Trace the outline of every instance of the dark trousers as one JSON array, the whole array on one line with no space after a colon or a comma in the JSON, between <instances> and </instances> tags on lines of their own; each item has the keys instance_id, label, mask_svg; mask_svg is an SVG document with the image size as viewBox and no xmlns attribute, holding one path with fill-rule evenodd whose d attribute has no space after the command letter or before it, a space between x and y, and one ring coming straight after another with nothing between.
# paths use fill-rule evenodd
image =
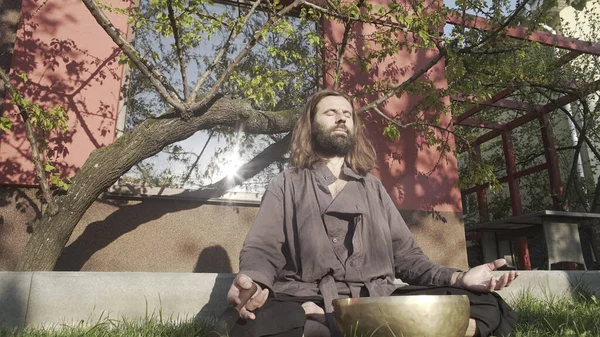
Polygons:
<instances>
[{"instance_id":1,"label":"dark trousers","mask_svg":"<svg viewBox=\"0 0 600 337\"><path fill-rule=\"evenodd\" d=\"M249 321L239 319L229 333L229 337L259 337L263 336L292 337L299 337L303 335L306 320L301 303L311 301L323 307L323 300L320 296L296 297L285 294L278 293L268 299L263 306L255 311L256 319ZM508 335L513 329L517 321L517 315L500 296L495 293L479 293L453 287L440 287L406 286L396 290L392 295L396 296L419 295L467 295L470 302L470 317L474 319L481 336L495 336L502 337Z\"/></svg>"}]
</instances>

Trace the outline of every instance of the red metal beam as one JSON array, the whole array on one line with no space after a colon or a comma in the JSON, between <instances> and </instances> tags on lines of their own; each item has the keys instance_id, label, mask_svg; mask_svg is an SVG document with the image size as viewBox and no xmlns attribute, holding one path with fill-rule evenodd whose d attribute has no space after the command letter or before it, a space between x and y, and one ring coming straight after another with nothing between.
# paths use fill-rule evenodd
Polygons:
<instances>
[{"instance_id":1,"label":"red metal beam","mask_svg":"<svg viewBox=\"0 0 600 337\"><path fill-rule=\"evenodd\" d=\"M578 100L578 96L574 95L567 95L543 106L536 112L532 112L516 119L506 124L505 127L507 130L511 130L535 119L540 114L546 114L555 110L558 108ZM493 130L481 136L474 141L474 144L481 144L494 138L501 135L503 131L497 130ZM585 85L581 92L581 96L585 96L600 89L600 80L598 80L589 84Z\"/></svg>"},{"instance_id":2,"label":"red metal beam","mask_svg":"<svg viewBox=\"0 0 600 337\"><path fill-rule=\"evenodd\" d=\"M542 171L548 168L549 167L548 163L543 163L515 173L514 176L515 178L519 178ZM501 178L499 182L503 182Z\"/></svg>"},{"instance_id":3,"label":"red metal beam","mask_svg":"<svg viewBox=\"0 0 600 337\"><path fill-rule=\"evenodd\" d=\"M525 111L529 111L533 108L530 104L506 99L500 99L500 100L490 103L486 101L485 102L475 103L473 104L483 105L491 107L503 108L508 109ZM467 98L459 96L451 96L451 101L462 102L467 102Z\"/></svg>"},{"instance_id":4,"label":"red metal beam","mask_svg":"<svg viewBox=\"0 0 600 337\"><path fill-rule=\"evenodd\" d=\"M479 105L471 108L467 111L460 115L454 118L454 124L460 124L464 120L470 117L483 109L485 105L493 104L495 102L506 97L514 92L514 89L505 89L496 94L491 98L482 102L478 103Z\"/></svg>"},{"instance_id":5,"label":"red metal beam","mask_svg":"<svg viewBox=\"0 0 600 337\"><path fill-rule=\"evenodd\" d=\"M502 130L504 125L504 123L500 122L490 123L476 119L472 118L468 118L466 119L465 119L461 122L459 124L455 123L455 125L467 126L468 127L473 127L489 129Z\"/></svg>"},{"instance_id":6,"label":"red metal beam","mask_svg":"<svg viewBox=\"0 0 600 337\"><path fill-rule=\"evenodd\" d=\"M549 166L548 163L544 163L526 169L521 171L515 172L514 177L516 179L548 169ZM488 187L488 184L483 184L481 185L476 185L461 191L463 195L467 195L471 193L475 193ZM497 179L501 183L507 182L509 177L505 176Z\"/></svg>"},{"instance_id":7,"label":"red metal beam","mask_svg":"<svg viewBox=\"0 0 600 337\"><path fill-rule=\"evenodd\" d=\"M515 89L506 89L501 91L494 95L491 99L481 102L477 102L478 106L473 107L459 116L453 118L454 124L460 124L464 119L468 118L482 110L483 110L484 106L494 106L494 103L499 101L513 93ZM557 68L571 61L579 56L584 53L579 51L572 51L562 56L562 57L558 60L553 68ZM465 101L465 98L461 98L460 96L456 96L452 98L458 101Z\"/></svg>"},{"instance_id":8,"label":"red metal beam","mask_svg":"<svg viewBox=\"0 0 600 337\"><path fill-rule=\"evenodd\" d=\"M509 109L515 110L526 111L531 111L532 108L530 104L506 99L501 99L488 106Z\"/></svg>"},{"instance_id":9,"label":"red metal beam","mask_svg":"<svg viewBox=\"0 0 600 337\"><path fill-rule=\"evenodd\" d=\"M506 35L517 39L533 41L545 45L574 51L578 51L594 55L600 56L600 44L569 38L563 36L555 35L542 31L531 31L523 27L510 27L505 30ZM453 12L446 18L446 23L455 25L459 25L481 30L493 30L498 24L489 19L467 14Z\"/></svg>"}]
</instances>

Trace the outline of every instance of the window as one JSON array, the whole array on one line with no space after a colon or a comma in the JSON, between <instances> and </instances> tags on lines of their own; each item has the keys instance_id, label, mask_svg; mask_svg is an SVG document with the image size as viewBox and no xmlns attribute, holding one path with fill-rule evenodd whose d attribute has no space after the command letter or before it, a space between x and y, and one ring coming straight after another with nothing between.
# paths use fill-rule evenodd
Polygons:
<instances>
[{"instance_id":1,"label":"window","mask_svg":"<svg viewBox=\"0 0 600 337\"><path fill-rule=\"evenodd\" d=\"M195 190L214 189L216 183L233 178L238 168L275 142L283 138L286 134L258 135L249 135L240 130L224 127L216 127L211 129L198 131L192 137L164 148L160 153L135 165L110 191L114 193L166 194L177 194L185 190ZM316 22L302 22L298 17L288 16L286 20L291 28L287 33L268 33L264 39L256 45L239 66L235 75L227 80L220 92L234 98L247 98L256 109L280 110L301 107L305 101L319 86L320 61L319 50L308 39L317 35L318 29ZM238 3L201 4L205 19L204 25L208 17L214 28L212 32L202 31L199 43L187 42L190 47L186 51L187 76L191 88L205 70L230 33L225 22L243 17L250 9ZM148 0L142 0L139 9L148 20L147 25L137 25L134 42L137 50L153 62L180 92L183 87L173 38L157 34L155 18L168 14L152 8ZM128 83L124 89L126 115L123 128L129 130L148 117L156 117L168 111L169 107L154 90L142 74L134 69L130 74ZM287 166L285 157L273 158L273 162L253 177L226 191L255 200L260 199L269 181ZM269 19L266 12L256 11L240 35L232 43L226 61L215 71L216 75L225 68L245 45L252 33ZM250 80L267 76L281 81L275 88L273 96L258 94L245 84ZM213 73L202 89L207 90L217 79Z\"/></svg>"}]
</instances>

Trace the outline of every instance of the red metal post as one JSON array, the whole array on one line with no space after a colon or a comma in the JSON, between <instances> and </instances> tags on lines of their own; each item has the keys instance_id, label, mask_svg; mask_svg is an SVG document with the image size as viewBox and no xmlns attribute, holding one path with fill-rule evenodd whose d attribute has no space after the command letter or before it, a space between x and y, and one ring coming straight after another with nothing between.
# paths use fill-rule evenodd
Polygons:
<instances>
[{"instance_id":1,"label":"red metal post","mask_svg":"<svg viewBox=\"0 0 600 337\"><path fill-rule=\"evenodd\" d=\"M506 130L502 135L502 141L505 159L507 175L507 179L511 201L512 211L513 216L521 215L523 212L519 188L517 179L515 178L516 166L514 152L514 147L512 142L510 130ZM530 256L527 243L527 238L525 237L517 239L517 248L519 259L519 268L527 270L531 270Z\"/></svg>"}]
</instances>

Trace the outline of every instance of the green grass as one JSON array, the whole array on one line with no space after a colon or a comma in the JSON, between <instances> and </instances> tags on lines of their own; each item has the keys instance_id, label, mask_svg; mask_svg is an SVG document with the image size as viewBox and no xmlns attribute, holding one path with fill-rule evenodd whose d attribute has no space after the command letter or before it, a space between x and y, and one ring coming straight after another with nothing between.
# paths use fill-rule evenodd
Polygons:
<instances>
[{"instance_id":1,"label":"green grass","mask_svg":"<svg viewBox=\"0 0 600 337\"><path fill-rule=\"evenodd\" d=\"M512 303L514 308L519 314L519 321L517 326L511 337L535 337L539 336L550 337L574 336L585 337L595 337L600 336L600 300L593 295L582 293L575 300L561 299L540 300L529 296L523 296Z\"/></svg>"},{"instance_id":2,"label":"green grass","mask_svg":"<svg viewBox=\"0 0 600 337\"><path fill-rule=\"evenodd\" d=\"M565 299L558 299L541 300L525 295L511 302L512 306L520 313L519 322L511 337L561 337L566 336L595 337L600 336L600 300L590 294L582 294L573 300ZM122 337L206 337L212 329L211 324L206 322L194 323L192 319L179 322L164 320L158 316L138 322L125 320L103 319L92 326L67 327L63 326L52 329L34 329L30 328L18 331L0 331L1 337Z\"/></svg>"},{"instance_id":3,"label":"green grass","mask_svg":"<svg viewBox=\"0 0 600 337\"><path fill-rule=\"evenodd\" d=\"M178 321L166 321L156 318L138 321L107 319L106 318L91 326L82 324L76 327L68 326L59 326L52 328L29 328L21 330L9 331L0 331L0 337L110 337L206 337L212 329L211 323L196 323L192 320Z\"/></svg>"}]
</instances>

